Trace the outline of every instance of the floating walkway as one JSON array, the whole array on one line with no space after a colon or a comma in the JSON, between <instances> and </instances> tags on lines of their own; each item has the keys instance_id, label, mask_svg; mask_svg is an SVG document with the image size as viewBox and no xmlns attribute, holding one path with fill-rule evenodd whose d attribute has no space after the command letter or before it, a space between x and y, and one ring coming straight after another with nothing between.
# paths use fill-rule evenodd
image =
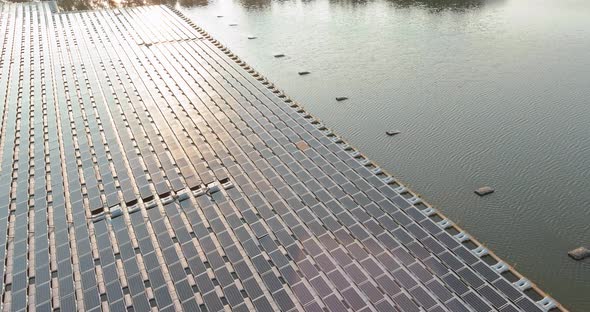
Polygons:
<instances>
[{"instance_id":1,"label":"floating walkway","mask_svg":"<svg viewBox=\"0 0 590 312\"><path fill-rule=\"evenodd\" d=\"M0 287L3 311L37 310L42 311L223 311L328 311L544 311L563 308L353 148L338 137L180 13L164 6L65 13L56 12L54 2L15 4L0 3L0 112L1 122L0 159Z\"/></svg>"}]
</instances>

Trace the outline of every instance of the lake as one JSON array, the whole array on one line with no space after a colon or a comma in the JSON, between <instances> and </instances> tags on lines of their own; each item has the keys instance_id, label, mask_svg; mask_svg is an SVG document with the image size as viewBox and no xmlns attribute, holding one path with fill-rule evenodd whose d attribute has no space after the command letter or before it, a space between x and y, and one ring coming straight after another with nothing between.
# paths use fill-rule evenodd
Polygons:
<instances>
[{"instance_id":1,"label":"lake","mask_svg":"<svg viewBox=\"0 0 590 312\"><path fill-rule=\"evenodd\" d=\"M486 0L428 1L394 0L355 1L321 0L292 1L266 0L195 0L178 3L191 18L243 59L274 82L321 120L441 211L567 307L577 311L590 311L590 261L575 262L566 255L569 250L590 243L590 3L586 1L562 0ZM104 2L72 1L61 3L65 7L83 8L104 6ZM472 192L483 185L496 188L495 194L480 198ZM397 136L386 136L388 129L401 131ZM347 101L336 102L335 97L349 97ZM276 53L286 54L284 58L273 58ZM300 76L299 71L309 71L310 75Z\"/></svg>"}]
</instances>

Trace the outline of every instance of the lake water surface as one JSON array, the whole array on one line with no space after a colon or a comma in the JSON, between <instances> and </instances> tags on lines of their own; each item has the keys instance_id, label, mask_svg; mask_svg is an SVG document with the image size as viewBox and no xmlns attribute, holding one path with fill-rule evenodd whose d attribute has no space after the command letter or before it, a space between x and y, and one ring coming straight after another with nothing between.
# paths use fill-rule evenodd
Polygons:
<instances>
[{"instance_id":1,"label":"lake water surface","mask_svg":"<svg viewBox=\"0 0 590 312\"><path fill-rule=\"evenodd\" d=\"M191 18L243 59L301 103L312 113L440 210L570 309L577 311L590 311L590 261L576 262L567 257L567 251L582 245L590 245L590 2L579 0L438 0L422 1L400 0L214 0L194 0L180 4ZM496 193L481 199L472 190L485 185L495 187ZM61 5L83 8L88 1L73 1ZM384 132L393 129L402 132L390 138ZM348 101L336 102L338 96L350 97ZM274 59L276 53L283 53L287 57ZM309 75L299 76L298 71L310 71Z\"/></svg>"}]
</instances>

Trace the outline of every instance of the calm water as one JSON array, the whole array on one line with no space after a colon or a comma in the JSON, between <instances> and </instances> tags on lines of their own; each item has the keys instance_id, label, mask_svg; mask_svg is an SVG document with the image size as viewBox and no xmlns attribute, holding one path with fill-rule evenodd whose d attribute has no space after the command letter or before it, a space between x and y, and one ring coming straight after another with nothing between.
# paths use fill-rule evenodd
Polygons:
<instances>
[{"instance_id":1,"label":"calm water","mask_svg":"<svg viewBox=\"0 0 590 312\"><path fill-rule=\"evenodd\" d=\"M432 204L572 310L590 312L590 261L575 262L567 257L567 251L581 245L590 246L590 4L583 0L412 1L408 0L343 1L333 0L196 0L182 3L188 15L247 62L275 82L333 129L424 197ZM472 193L474 189L484 185L496 187L496 194L481 198ZM73 1L61 5L76 8L103 6L104 2ZM393 129L403 131L399 136L388 137L383 132ZM335 102L337 96L350 97L349 101ZM273 59L275 53L285 53L285 58ZM299 76L297 71L310 71L311 75ZM255 40L247 40L248 35L259 37Z\"/></svg>"}]
</instances>

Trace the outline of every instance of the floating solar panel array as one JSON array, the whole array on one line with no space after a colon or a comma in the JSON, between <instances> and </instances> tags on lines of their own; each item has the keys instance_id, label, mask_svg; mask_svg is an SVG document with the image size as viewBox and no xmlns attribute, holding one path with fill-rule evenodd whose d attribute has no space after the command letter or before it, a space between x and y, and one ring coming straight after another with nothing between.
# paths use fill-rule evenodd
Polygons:
<instances>
[{"instance_id":1,"label":"floating solar panel array","mask_svg":"<svg viewBox=\"0 0 590 312\"><path fill-rule=\"evenodd\" d=\"M57 12L52 2L12 4L0 3L0 100L1 135L0 200L0 262L2 310L84 311L217 311L231 309L237 311L345 311L544 311L563 308L549 297L337 136L175 9L160 6L64 13Z\"/></svg>"}]
</instances>

